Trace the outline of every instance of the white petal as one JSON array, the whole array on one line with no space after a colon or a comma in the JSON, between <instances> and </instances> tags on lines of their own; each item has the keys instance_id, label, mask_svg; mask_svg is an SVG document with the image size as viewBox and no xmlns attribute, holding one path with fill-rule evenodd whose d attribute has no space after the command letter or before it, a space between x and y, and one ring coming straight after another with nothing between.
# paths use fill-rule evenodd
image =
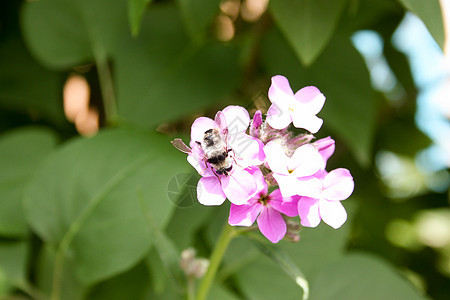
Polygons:
<instances>
[{"instance_id":1,"label":"white petal","mask_svg":"<svg viewBox=\"0 0 450 300\"><path fill-rule=\"evenodd\" d=\"M275 141L270 141L264 148L264 152L266 156L266 160L271 170L275 173L287 175L289 174L288 170L288 166L290 159L287 157L281 144Z\"/></svg>"},{"instance_id":2,"label":"white petal","mask_svg":"<svg viewBox=\"0 0 450 300\"><path fill-rule=\"evenodd\" d=\"M319 202L319 210L322 220L330 226L336 229L342 226L345 222L347 218L347 214L345 209L342 204L338 201L329 201L321 199Z\"/></svg>"},{"instance_id":3,"label":"white petal","mask_svg":"<svg viewBox=\"0 0 450 300\"><path fill-rule=\"evenodd\" d=\"M228 137L242 133L246 131L248 127L250 122L250 118L247 110L240 106L227 106L222 112L226 120L226 124L228 131Z\"/></svg>"},{"instance_id":4,"label":"white petal","mask_svg":"<svg viewBox=\"0 0 450 300\"><path fill-rule=\"evenodd\" d=\"M297 177L311 176L321 169L323 169L325 163L322 157L317 149L311 144L307 144L300 147L296 150L290 160L289 165L289 169L294 171L291 173Z\"/></svg>"}]
</instances>

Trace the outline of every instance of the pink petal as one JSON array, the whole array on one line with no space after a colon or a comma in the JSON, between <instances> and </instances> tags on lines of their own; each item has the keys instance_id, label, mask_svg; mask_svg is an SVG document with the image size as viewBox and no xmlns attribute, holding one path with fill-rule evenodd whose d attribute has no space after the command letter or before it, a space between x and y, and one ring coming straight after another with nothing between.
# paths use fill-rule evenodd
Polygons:
<instances>
[{"instance_id":1,"label":"pink petal","mask_svg":"<svg viewBox=\"0 0 450 300\"><path fill-rule=\"evenodd\" d=\"M289 174L288 170L288 166L290 159L287 157L281 144L275 141L270 141L263 149L266 156L266 160L271 170L275 173L287 175Z\"/></svg>"},{"instance_id":2,"label":"pink petal","mask_svg":"<svg viewBox=\"0 0 450 300\"><path fill-rule=\"evenodd\" d=\"M253 137L258 137L260 126L261 126L263 121L262 118L262 112L259 110L257 110L254 114L253 119L251 123L250 131L250 135L255 136Z\"/></svg>"},{"instance_id":3,"label":"pink petal","mask_svg":"<svg viewBox=\"0 0 450 300\"><path fill-rule=\"evenodd\" d=\"M199 145L194 142L191 141L191 145L192 149L191 153L189 154L187 158L188 162L192 165L201 176L205 176L207 177L214 176L214 174L209 165L205 162L204 158L204 154L203 151Z\"/></svg>"},{"instance_id":4,"label":"pink petal","mask_svg":"<svg viewBox=\"0 0 450 300\"><path fill-rule=\"evenodd\" d=\"M322 220L330 226L336 229L342 226L345 222L347 218L347 214L342 204L338 201L334 201L320 200L319 203L319 209Z\"/></svg>"},{"instance_id":5,"label":"pink petal","mask_svg":"<svg viewBox=\"0 0 450 300\"><path fill-rule=\"evenodd\" d=\"M257 220L258 226L262 234L267 238L273 243L277 243L283 238L286 233L287 228L284 220L280 213L268 206L263 206L262 210Z\"/></svg>"},{"instance_id":6,"label":"pink petal","mask_svg":"<svg viewBox=\"0 0 450 300\"><path fill-rule=\"evenodd\" d=\"M319 212L319 200L317 199L306 197L301 197L301 198L298 203L298 210L299 216L301 220L301 225L307 227L315 227L319 225L321 218Z\"/></svg>"},{"instance_id":7,"label":"pink petal","mask_svg":"<svg viewBox=\"0 0 450 300\"><path fill-rule=\"evenodd\" d=\"M242 133L246 131L248 127L250 122L250 118L247 110L240 106L227 106L222 112L226 120L228 131L228 135L236 135Z\"/></svg>"},{"instance_id":8,"label":"pink petal","mask_svg":"<svg viewBox=\"0 0 450 300\"><path fill-rule=\"evenodd\" d=\"M257 189L256 187L256 192L263 196L266 196L268 192L268 186L267 184L264 176L260 169L257 167L253 167L246 170L253 176L253 177L256 183Z\"/></svg>"},{"instance_id":9,"label":"pink petal","mask_svg":"<svg viewBox=\"0 0 450 300\"><path fill-rule=\"evenodd\" d=\"M276 75L271 78L271 85L268 92L268 97L272 103L282 107L286 105L293 100L294 94L286 77L280 75Z\"/></svg>"},{"instance_id":10,"label":"pink petal","mask_svg":"<svg viewBox=\"0 0 450 300\"><path fill-rule=\"evenodd\" d=\"M291 174L297 177L301 177L310 176L314 174L319 170L324 168L324 162L322 157L314 146L310 144L306 144L296 149L290 160L289 165L289 169L294 171Z\"/></svg>"},{"instance_id":11,"label":"pink petal","mask_svg":"<svg viewBox=\"0 0 450 300\"><path fill-rule=\"evenodd\" d=\"M221 187L220 182L217 177L213 176L214 177L202 177L199 181L197 187L197 196L198 200L201 204L210 206L213 205L221 205L225 201L226 197Z\"/></svg>"},{"instance_id":12,"label":"pink petal","mask_svg":"<svg viewBox=\"0 0 450 300\"><path fill-rule=\"evenodd\" d=\"M307 114L307 110L305 112L303 107L301 108L295 108L294 112L291 113L291 116L293 124L296 128L302 128L307 130L311 132L312 133L317 133L321 127L323 123L323 120L312 114ZM302 114L298 112L303 111Z\"/></svg>"},{"instance_id":13,"label":"pink petal","mask_svg":"<svg viewBox=\"0 0 450 300\"><path fill-rule=\"evenodd\" d=\"M220 129L223 134L227 128L227 124L225 116L222 111L218 111L216 114L214 121L215 121L217 125Z\"/></svg>"},{"instance_id":14,"label":"pink petal","mask_svg":"<svg viewBox=\"0 0 450 300\"><path fill-rule=\"evenodd\" d=\"M271 206L276 210L290 217L294 217L294 216L298 215L298 211L297 204L300 197L298 196L287 197L283 197L279 189L275 189L268 197L270 199L269 204Z\"/></svg>"},{"instance_id":15,"label":"pink petal","mask_svg":"<svg viewBox=\"0 0 450 300\"><path fill-rule=\"evenodd\" d=\"M354 189L354 182L352 176L348 170L343 168L339 168L332 171L328 173L323 180L324 190L321 196L325 199L332 201L344 200L348 198L352 193Z\"/></svg>"},{"instance_id":16,"label":"pink petal","mask_svg":"<svg viewBox=\"0 0 450 300\"><path fill-rule=\"evenodd\" d=\"M249 166L262 164L264 160L265 156L263 150L263 144L259 140L241 132L239 135L233 137L231 141L229 136L228 141L228 145L233 151L235 158L239 161L239 165L244 168Z\"/></svg>"},{"instance_id":17,"label":"pink petal","mask_svg":"<svg viewBox=\"0 0 450 300\"><path fill-rule=\"evenodd\" d=\"M233 169L230 175L226 176L221 176L222 186L223 191L227 197L233 204L240 205L245 204L257 191L256 189L257 187L255 178L251 175L248 171L244 170L238 166L234 165Z\"/></svg>"},{"instance_id":18,"label":"pink petal","mask_svg":"<svg viewBox=\"0 0 450 300\"><path fill-rule=\"evenodd\" d=\"M324 160L326 162L333 153L334 153L335 149L335 142L331 137L328 137L321 139L314 142L314 145L318 150L320 154Z\"/></svg>"},{"instance_id":19,"label":"pink petal","mask_svg":"<svg viewBox=\"0 0 450 300\"><path fill-rule=\"evenodd\" d=\"M295 99L303 105L304 109L311 113L311 114L315 115L320 112L325 102L325 97L320 91L317 87L312 86L308 86L301 89L295 93Z\"/></svg>"},{"instance_id":20,"label":"pink petal","mask_svg":"<svg viewBox=\"0 0 450 300\"><path fill-rule=\"evenodd\" d=\"M285 128L288 127L292 120L290 115L289 106L280 106L276 104L272 104L269 109L266 116L266 120L271 127L275 129L279 129L280 130Z\"/></svg>"},{"instance_id":21,"label":"pink petal","mask_svg":"<svg viewBox=\"0 0 450 300\"><path fill-rule=\"evenodd\" d=\"M215 128L219 129L219 128L215 121L209 118L205 117L198 117L194 122L191 127L191 141L202 142L204 137L205 131Z\"/></svg>"},{"instance_id":22,"label":"pink petal","mask_svg":"<svg viewBox=\"0 0 450 300\"><path fill-rule=\"evenodd\" d=\"M255 202L250 200L250 204L239 205L231 204L229 218L228 223L233 226L251 226L254 222L259 214L262 208L262 204L260 204L255 198Z\"/></svg>"}]
</instances>

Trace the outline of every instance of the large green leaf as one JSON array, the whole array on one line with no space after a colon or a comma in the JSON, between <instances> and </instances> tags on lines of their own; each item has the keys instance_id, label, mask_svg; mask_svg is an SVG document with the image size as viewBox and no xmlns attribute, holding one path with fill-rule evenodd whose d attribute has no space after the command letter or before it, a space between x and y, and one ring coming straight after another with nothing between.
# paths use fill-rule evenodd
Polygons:
<instances>
[{"instance_id":1,"label":"large green leaf","mask_svg":"<svg viewBox=\"0 0 450 300\"><path fill-rule=\"evenodd\" d=\"M37 166L41 161L54 147L56 143L56 136L50 130L36 127L32 128L27 128L17 129L6 133L0 136L0 176L0 235L11 237L24 237L27 233L27 227L22 208L22 199L24 190Z\"/></svg>"},{"instance_id":2,"label":"large green leaf","mask_svg":"<svg viewBox=\"0 0 450 300\"><path fill-rule=\"evenodd\" d=\"M171 178L184 170L187 166L184 155L180 155L170 144L168 140L156 134L117 129L102 132L93 138L85 139L78 139L67 144L47 159L35 177L26 194L24 205L27 219L31 227L45 242L58 246L58 255L70 260L80 282L89 284L119 273L131 267L145 256L154 241L147 219L151 214L154 226L161 228L165 226L174 207L167 195L167 185Z\"/></svg>"},{"instance_id":3,"label":"large green leaf","mask_svg":"<svg viewBox=\"0 0 450 300\"><path fill-rule=\"evenodd\" d=\"M415 14L422 20L437 43L441 49L444 49L445 36L444 32L444 28L441 8L439 0L398 0L406 8L410 11Z\"/></svg>"},{"instance_id":4,"label":"large green leaf","mask_svg":"<svg viewBox=\"0 0 450 300\"><path fill-rule=\"evenodd\" d=\"M389 265L377 258L371 255L360 253L356 253L348 255L337 262L328 266L323 269L312 285L311 295L311 299L324 300L338 299L355 300L363 299L367 300L386 299L386 300L405 299L411 300L418 299L426 299L406 279L402 277Z\"/></svg>"},{"instance_id":5,"label":"large green leaf","mask_svg":"<svg viewBox=\"0 0 450 300\"><path fill-rule=\"evenodd\" d=\"M270 2L270 8L275 20L283 33L295 51L296 54L305 65L309 65L317 58L331 38L347 0L278 0Z\"/></svg>"},{"instance_id":6,"label":"large green leaf","mask_svg":"<svg viewBox=\"0 0 450 300\"><path fill-rule=\"evenodd\" d=\"M126 22L126 0L117 1L101 0L80 0L76 1L66 0L42 0L38 1L25 2L22 12L22 26L25 39L32 53L44 64L54 68L66 68L91 61L95 57L104 58L114 47L118 35Z\"/></svg>"},{"instance_id":7,"label":"large green leaf","mask_svg":"<svg viewBox=\"0 0 450 300\"><path fill-rule=\"evenodd\" d=\"M209 44L199 48L191 46L188 38L184 32L180 20L174 7L169 5L155 5L145 16L140 35L137 39L124 39L117 51L116 78L118 93L118 104L119 114L130 122L147 127L154 127L165 121L169 121L197 110L217 101L230 93L236 86L238 78L237 53L235 49L221 44Z\"/></svg>"},{"instance_id":8,"label":"large green leaf","mask_svg":"<svg viewBox=\"0 0 450 300\"><path fill-rule=\"evenodd\" d=\"M56 255L54 247L48 244L44 244L37 256L36 281L36 287L45 295L49 297L52 293L54 277L54 267ZM60 299L69 300L80 300L87 290L87 287L81 284L75 277L73 269L73 264L68 260L62 271L59 275L59 282L61 291L60 294Z\"/></svg>"},{"instance_id":9,"label":"large green leaf","mask_svg":"<svg viewBox=\"0 0 450 300\"><path fill-rule=\"evenodd\" d=\"M314 64L307 68L303 67L288 46L285 40L279 32L275 31L267 34L263 42L262 50L263 62L270 74L282 74L288 78L294 92L307 85L317 86L327 98L324 106L319 115L324 119L324 127L343 140L359 162L363 165L368 165L371 157L371 151L374 135L376 111L374 97L370 82L369 73L361 56L352 45L348 37L337 35ZM316 135L320 137L320 132Z\"/></svg>"}]
</instances>

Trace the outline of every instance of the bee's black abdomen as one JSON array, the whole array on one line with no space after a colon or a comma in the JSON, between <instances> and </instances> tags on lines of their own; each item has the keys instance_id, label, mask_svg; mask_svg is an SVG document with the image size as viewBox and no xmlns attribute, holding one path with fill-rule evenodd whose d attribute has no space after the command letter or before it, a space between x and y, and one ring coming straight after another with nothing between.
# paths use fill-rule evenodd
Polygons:
<instances>
[{"instance_id":1,"label":"bee's black abdomen","mask_svg":"<svg viewBox=\"0 0 450 300\"><path fill-rule=\"evenodd\" d=\"M216 157L211 157L207 159L207 162L213 164L218 164L219 162L218 158Z\"/></svg>"}]
</instances>

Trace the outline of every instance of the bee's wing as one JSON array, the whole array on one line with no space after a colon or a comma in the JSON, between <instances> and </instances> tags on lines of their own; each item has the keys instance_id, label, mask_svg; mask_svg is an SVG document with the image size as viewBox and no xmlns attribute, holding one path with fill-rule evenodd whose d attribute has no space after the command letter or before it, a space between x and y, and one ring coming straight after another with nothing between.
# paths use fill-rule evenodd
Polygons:
<instances>
[{"instance_id":1,"label":"bee's wing","mask_svg":"<svg viewBox=\"0 0 450 300\"><path fill-rule=\"evenodd\" d=\"M188 147L181 139L177 138L172 141L171 142L174 147L180 151L187 154L191 153L191 148Z\"/></svg>"}]
</instances>

